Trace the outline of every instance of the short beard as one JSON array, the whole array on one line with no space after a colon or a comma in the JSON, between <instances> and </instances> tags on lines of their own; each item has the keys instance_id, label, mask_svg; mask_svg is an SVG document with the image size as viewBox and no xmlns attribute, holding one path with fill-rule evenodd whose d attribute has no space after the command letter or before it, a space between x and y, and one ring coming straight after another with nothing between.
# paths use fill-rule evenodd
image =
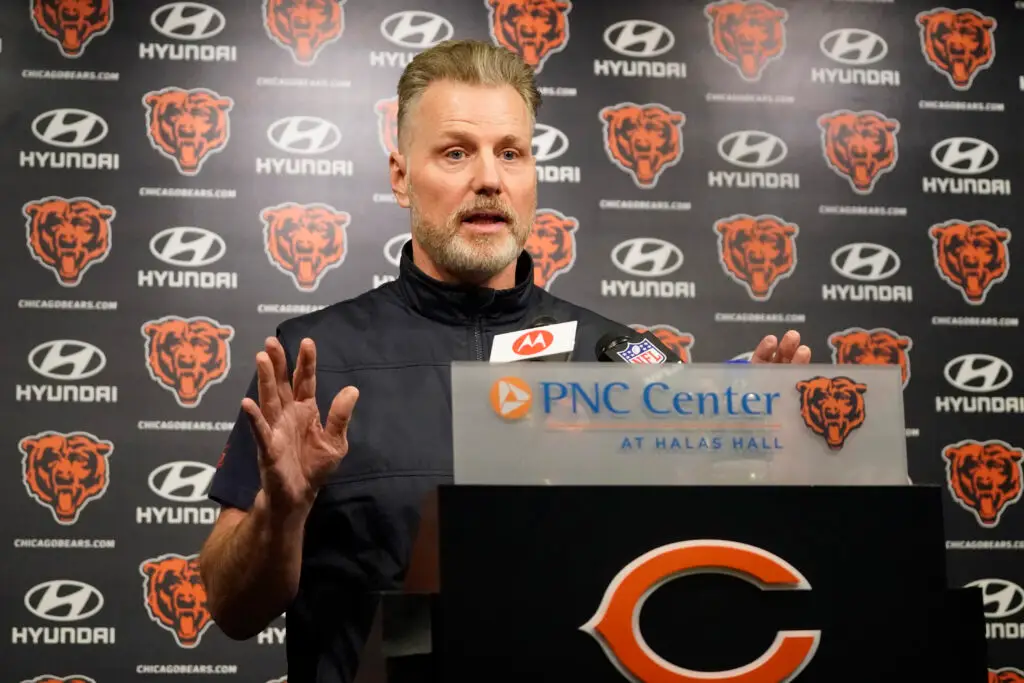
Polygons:
<instances>
[{"instance_id":1,"label":"short beard","mask_svg":"<svg viewBox=\"0 0 1024 683\"><path fill-rule=\"evenodd\" d=\"M521 217L503 201L497 198L481 196L467 206L463 206L448 216L443 226L432 225L420 212L411 184L408 189L411 211L413 236L437 268L463 282L474 284L481 284L493 278L518 259L532 230L535 208L531 207L529 215ZM474 211L487 211L502 215L506 222L506 229L496 234L468 236L461 234L462 219Z\"/></svg>"}]
</instances>

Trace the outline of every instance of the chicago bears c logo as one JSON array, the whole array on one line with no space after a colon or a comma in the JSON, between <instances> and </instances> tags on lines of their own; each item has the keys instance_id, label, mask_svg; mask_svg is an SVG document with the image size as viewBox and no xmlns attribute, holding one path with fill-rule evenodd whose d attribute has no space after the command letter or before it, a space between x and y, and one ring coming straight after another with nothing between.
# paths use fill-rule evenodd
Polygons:
<instances>
[{"instance_id":1,"label":"chicago bears c logo","mask_svg":"<svg viewBox=\"0 0 1024 683\"><path fill-rule=\"evenodd\" d=\"M871 193L880 176L893 170L898 159L898 148L896 134L900 128L900 122L874 111L862 111L838 110L822 116L817 120L822 133L822 150L828 166L838 175L848 180L852 189L857 193L863 195Z\"/></svg>"},{"instance_id":2,"label":"chicago bears c logo","mask_svg":"<svg viewBox=\"0 0 1024 683\"><path fill-rule=\"evenodd\" d=\"M534 282L538 286L548 290L556 277L571 270L575 262L576 252L575 233L579 225L577 219L565 216L561 212L551 209L541 209L536 212L533 228L526 241L525 248L532 257L534 269Z\"/></svg>"},{"instance_id":3,"label":"chicago bears c logo","mask_svg":"<svg viewBox=\"0 0 1024 683\"><path fill-rule=\"evenodd\" d=\"M655 187L662 173L679 162L683 152L683 136L682 129L686 118L684 114L657 103L641 105L625 102L603 108L598 114L603 127L604 148L608 157L616 166L630 175L639 188L648 189Z\"/></svg>"},{"instance_id":4,"label":"chicago bears c logo","mask_svg":"<svg viewBox=\"0 0 1024 683\"><path fill-rule=\"evenodd\" d=\"M766 301L770 299L777 284L792 274L797 264L796 238L800 227L774 215L753 216L742 213L716 221L713 228L718 237L718 251L719 261L725 273L735 282L745 287L750 297L756 301Z\"/></svg>"},{"instance_id":5,"label":"chicago bears c logo","mask_svg":"<svg viewBox=\"0 0 1024 683\"><path fill-rule=\"evenodd\" d=\"M685 363L692 362L690 350L694 343L694 335L684 332L673 326L665 324L658 324L650 326L631 324L630 327L642 334L648 332L652 333Z\"/></svg>"},{"instance_id":6,"label":"chicago bears c logo","mask_svg":"<svg viewBox=\"0 0 1024 683\"><path fill-rule=\"evenodd\" d=\"M1024 683L1024 671L1013 667L1003 667L999 669L988 669L988 679L987 683Z\"/></svg>"},{"instance_id":7,"label":"chicago bears c logo","mask_svg":"<svg viewBox=\"0 0 1024 683\"><path fill-rule=\"evenodd\" d=\"M351 219L350 214L320 203L302 205L289 202L266 208L261 211L260 217L263 222L264 248L270 263L283 273L290 276L293 282L300 291L315 291L326 273L342 264L347 253L347 242L346 229Z\"/></svg>"},{"instance_id":8,"label":"chicago bears c logo","mask_svg":"<svg viewBox=\"0 0 1024 683\"><path fill-rule=\"evenodd\" d=\"M543 69L545 62L553 55L565 49L569 39L568 15L572 7L570 0L484 0L489 15L488 20L491 38L496 44L517 54L539 74Z\"/></svg>"},{"instance_id":9,"label":"chicago bears c logo","mask_svg":"<svg viewBox=\"0 0 1024 683\"><path fill-rule=\"evenodd\" d=\"M77 522L83 509L92 501L102 498L109 485L108 458L113 450L113 444L86 432L71 432L46 431L19 440L19 449L22 454L23 482L30 497L51 512L56 522L63 525L71 525Z\"/></svg>"},{"instance_id":10,"label":"chicago bears c logo","mask_svg":"<svg viewBox=\"0 0 1024 683\"><path fill-rule=\"evenodd\" d=\"M207 603L207 594L200 575L198 553L187 556L170 553L147 559L140 563L139 570L143 578L143 595L145 607L150 619L172 634L178 645L183 648L194 648L199 644L203 635L213 623Z\"/></svg>"},{"instance_id":11,"label":"chicago bears c logo","mask_svg":"<svg viewBox=\"0 0 1024 683\"><path fill-rule=\"evenodd\" d=\"M166 316L160 319L148 321L142 325L141 331L145 340L146 362L151 379L173 394L179 406L187 408L197 407L206 391L213 385L227 378L230 368L230 346L228 342L234 337L234 328L205 317L192 317Z\"/></svg>"},{"instance_id":12,"label":"chicago bears c logo","mask_svg":"<svg viewBox=\"0 0 1024 683\"><path fill-rule=\"evenodd\" d=\"M143 98L147 119L147 134L152 147L174 162L179 173L189 176L196 175L210 156L223 150L229 141L230 129L228 112L233 108L234 100L204 88L187 89L168 87L158 91L147 92Z\"/></svg>"},{"instance_id":13,"label":"chicago bears c logo","mask_svg":"<svg viewBox=\"0 0 1024 683\"><path fill-rule=\"evenodd\" d=\"M987 528L996 527L1006 509L1020 500L1022 491L1021 461L1024 456L1024 451L1000 440L979 441L970 439L947 445L942 452L946 468L947 487L954 500L967 511L971 512L980 526Z\"/></svg>"},{"instance_id":14,"label":"chicago bears c logo","mask_svg":"<svg viewBox=\"0 0 1024 683\"><path fill-rule=\"evenodd\" d=\"M55 196L50 196L23 204L22 211L27 221L27 246L34 260L54 273L58 283L65 287L78 286L89 268L106 260L111 248L111 222L116 214L114 208L87 197L66 198Z\"/></svg>"},{"instance_id":15,"label":"chicago bears c logo","mask_svg":"<svg viewBox=\"0 0 1024 683\"><path fill-rule=\"evenodd\" d=\"M952 220L931 226L929 233L933 246L933 262L943 280L952 287L960 291L964 301L972 305L980 305L984 303L992 286L1005 280L1009 273L1009 251L1007 245L1011 235L1009 230L998 227L987 221L966 221Z\"/></svg>"},{"instance_id":16,"label":"chicago bears c logo","mask_svg":"<svg viewBox=\"0 0 1024 683\"><path fill-rule=\"evenodd\" d=\"M263 17L266 33L275 44L289 51L295 63L302 66L309 66L314 64L322 49L340 38L344 29L343 6L347 0L263 0Z\"/></svg>"},{"instance_id":17,"label":"chicago bears c logo","mask_svg":"<svg viewBox=\"0 0 1024 683\"><path fill-rule=\"evenodd\" d=\"M108 32L113 22L113 11L112 0L30 0L32 22L36 30L50 41L55 43L65 58L78 58L83 54L86 47L93 39Z\"/></svg>"},{"instance_id":18,"label":"chicago bears c logo","mask_svg":"<svg viewBox=\"0 0 1024 683\"><path fill-rule=\"evenodd\" d=\"M397 123L398 105L397 96L379 100L375 104L374 110L377 116L378 126L378 140L385 154L398 153L398 128Z\"/></svg>"},{"instance_id":19,"label":"chicago bears c logo","mask_svg":"<svg viewBox=\"0 0 1024 683\"><path fill-rule=\"evenodd\" d=\"M915 19L920 28L920 40L922 53L930 66L946 77L953 88L960 91L968 91L978 73L992 66L995 56L995 43L994 34L997 24L994 18L986 16L972 9L955 11L944 8L918 13Z\"/></svg>"},{"instance_id":20,"label":"chicago bears c logo","mask_svg":"<svg viewBox=\"0 0 1024 683\"><path fill-rule=\"evenodd\" d=\"M810 379L797 382L796 389L800 393L801 401L800 413L805 425L817 434L823 436L830 449L837 450L841 449L852 432L863 424L866 416L864 395L868 386L846 377L831 377L817 376Z\"/></svg>"},{"instance_id":21,"label":"chicago bears c logo","mask_svg":"<svg viewBox=\"0 0 1024 683\"><path fill-rule=\"evenodd\" d=\"M783 55L786 45L786 36L784 23L788 17L787 11L762 0L723 0L706 5L704 13L709 21L709 29L712 47L720 59L733 66L744 80L750 82L759 81L767 64Z\"/></svg>"},{"instance_id":22,"label":"chicago bears c logo","mask_svg":"<svg viewBox=\"0 0 1024 683\"><path fill-rule=\"evenodd\" d=\"M899 365L903 388L907 386L911 375L909 354L912 344L911 338L899 334L888 328L876 328L869 330L862 328L850 328L831 334L828 338L828 343L832 348L832 361L837 364L887 365Z\"/></svg>"}]
</instances>

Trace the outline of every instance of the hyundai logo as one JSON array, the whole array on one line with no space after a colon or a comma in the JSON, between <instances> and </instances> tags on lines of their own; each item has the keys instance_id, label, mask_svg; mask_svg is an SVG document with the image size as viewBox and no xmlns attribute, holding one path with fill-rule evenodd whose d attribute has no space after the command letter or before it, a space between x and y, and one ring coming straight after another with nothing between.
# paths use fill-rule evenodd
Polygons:
<instances>
[{"instance_id":1,"label":"hyundai logo","mask_svg":"<svg viewBox=\"0 0 1024 683\"><path fill-rule=\"evenodd\" d=\"M167 500L184 503L196 503L205 501L216 469L212 466L205 463L190 461L177 461L164 464L154 469L149 475L148 482L150 489L157 495Z\"/></svg>"},{"instance_id":2,"label":"hyundai logo","mask_svg":"<svg viewBox=\"0 0 1024 683\"><path fill-rule=\"evenodd\" d=\"M833 269L841 275L850 279L865 282L874 282L884 280L895 274L901 268L901 262L897 254L892 250L882 245L871 243L851 243L834 250L830 260Z\"/></svg>"},{"instance_id":3,"label":"hyundai logo","mask_svg":"<svg viewBox=\"0 0 1024 683\"><path fill-rule=\"evenodd\" d=\"M152 255L161 261L173 266L198 268L209 265L221 259L226 252L225 242L218 234L206 229L195 227L173 227L162 230L151 239L149 244Z\"/></svg>"},{"instance_id":4,"label":"hyundai logo","mask_svg":"<svg viewBox=\"0 0 1024 683\"><path fill-rule=\"evenodd\" d=\"M226 20L224 14L214 7L196 2L174 2L161 6L152 12L150 22L155 30L166 37L177 40L196 41L212 38L222 32L226 26Z\"/></svg>"},{"instance_id":5,"label":"hyundai logo","mask_svg":"<svg viewBox=\"0 0 1024 683\"><path fill-rule=\"evenodd\" d=\"M1009 363L998 357L986 354L964 354L953 359L946 364L943 370L943 375L949 384L962 391L976 393L989 393L1006 387L1013 380L1013 370Z\"/></svg>"},{"instance_id":6,"label":"hyundai logo","mask_svg":"<svg viewBox=\"0 0 1024 683\"><path fill-rule=\"evenodd\" d=\"M83 109L64 108L51 110L39 115L32 121L31 129L36 138L45 143L56 147L71 148L82 148L97 144L107 136L109 128L105 120L97 114Z\"/></svg>"},{"instance_id":7,"label":"hyundai logo","mask_svg":"<svg viewBox=\"0 0 1024 683\"><path fill-rule=\"evenodd\" d=\"M640 237L624 241L615 246L611 253L611 260L616 267L628 274L640 277L663 277L681 268L684 259L682 251L676 246L661 239L646 237Z\"/></svg>"},{"instance_id":8,"label":"hyundai logo","mask_svg":"<svg viewBox=\"0 0 1024 683\"><path fill-rule=\"evenodd\" d=\"M720 140L717 147L719 155L728 162L739 167L755 169L763 169L776 165L785 159L788 153L787 146L781 138L766 132L754 130L743 130L728 134Z\"/></svg>"},{"instance_id":9,"label":"hyundai logo","mask_svg":"<svg viewBox=\"0 0 1024 683\"><path fill-rule=\"evenodd\" d=\"M387 17L381 22L380 29L383 36L389 41L403 48L423 50L434 46L445 40L451 39L454 34L454 28L450 21L441 16L430 12L419 10L410 10L395 13Z\"/></svg>"},{"instance_id":10,"label":"hyundai logo","mask_svg":"<svg viewBox=\"0 0 1024 683\"><path fill-rule=\"evenodd\" d=\"M393 266L398 267L400 263L402 250L404 246L411 238L411 233L403 233L389 239L385 244L383 248L384 257Z\"/></svg>"},{"instance_id":11,"label":"hyundai logo","mask_svg":"<svg viewBox=\"0 0 1024 683\"><path fill-rule=\"evenodd\" d=\"M38 345L28 353L28 363L35 372L47 378L59 381L74 381L86 379L94 376L103 370L106 364L105 354L97 347L89 343L76 340L52 340Z\"/></svg>"},{"instance_id":12,"label":"hyundai logo","mask_svg":"<svg viewBox=\"0 0 1024 683\"><path fill-rule=\"evenodd\" d=\"M829 58L836 62L852 66L866 66L882 60L887 55L888 49L886 41L878 35L868 30L856 28L843 28L831 31L823 36L819 44L821 51Z\"/></svg>"},{"instance_id":13,"label":"hyundai logo","mask_svg":"<svg viewBox=\"0 0 1024 683\"><path fill-rule=\"evenodd\" d=\"M982 592L985 616L990 619L1001 619L1010 617L1020 612L1024 607L1024 590L1017 584L1003 579L990 578L976 580L965 585L965 587L980 588Z\"/></svg>"},{"instance_id":14,"label":"hyundai logo","mask_svg":"<svg viewBox=\"0 0 1024 683\"><path fill-rule=\"evenodd\" d=\"M104 604L103 596L95 587L83 582L71 580L50 580L37 585L28 590L24 597L24 604L33 615L46 620L58 622L68 622L84 620L93 616L101 610Z\"/></svg>"},{"instance_id":15,"label":"hyundai logo","mask_svg":"<svg viewBox=\"0 0 1024 683\"><path fill-rule=\"evenodd\" d=\"M562 156L569 149L569 140L563 132L553 126L537 123L535 127L534 135L532 141L533 153L535 160L542 163L556 159Z\"/></svg>"},{"instance_id":16,"label":"hyundai logo","mask_svg":"<svg viewBox=\"0 0 1024 683\"><path fill-rule=\"evenodd\" d=\"M942 140L933 146L930 153L930 157L935 165L946 172L961 175L978 175L986 172L998 165L999 155L995 147L987 142L976 138L966 137L953 137Z\"/></svg>"},{"instance_id":17,"label":"hyundai logo","mask_svg":"<svg viewBox=\"0 0 1024 683\"><path fill-rule=\"evenodd\" d=\"M675 38L672 32L664 26L655 22L646 20L624 20L611 25L605 30L603 37L605 44L612 50L627 57L640 58L652 58L663 54L671 50L675 42Z\"/></svg>"},{"instance_id":18,"label":"hyundai logo","mask_svg":"<svg viewBox=\"0 0 1024 683\"><path fill-rule=\"evenodd\" d=\"M342 137L339 128L329 121L316 116L292 116L277 120L268 127L267 134L268 140L277 148L287 153L308 155L325 153L338 145Z\"/></svg>"}]
</instances>

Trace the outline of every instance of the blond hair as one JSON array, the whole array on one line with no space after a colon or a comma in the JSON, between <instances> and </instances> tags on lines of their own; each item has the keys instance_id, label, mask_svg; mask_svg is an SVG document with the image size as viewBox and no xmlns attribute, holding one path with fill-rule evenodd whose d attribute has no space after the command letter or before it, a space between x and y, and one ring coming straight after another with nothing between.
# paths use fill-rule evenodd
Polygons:
<instances>
[{"instance_id":1,"label":"blond hair","mask_svg":"<svg viewBox=\"0 0 1024 683\"><path fill-rule=\"evenodd\" d=\"M448 80L464 84L494 86L510 85L521 95L534 119L541 104L541 96L535 82L533 69L517 54L505 48L481 41L480 40L447 40L416 55L404 70L399 80L397 89L398 97L397 124L399 148L404 148L403 136L409 111L417 99L432 82Z\"/></svg>"}]
</instances>

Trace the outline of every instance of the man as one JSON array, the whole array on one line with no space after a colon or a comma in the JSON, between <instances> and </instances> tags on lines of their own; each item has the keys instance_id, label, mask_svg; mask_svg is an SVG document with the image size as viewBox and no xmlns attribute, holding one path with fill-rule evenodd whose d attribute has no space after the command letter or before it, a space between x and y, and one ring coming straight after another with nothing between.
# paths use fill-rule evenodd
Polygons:
<instances>
[{"instance_id":1,"label":"man","mask_svg":"<svg viewBox=\"0 0 1024 683\"><path fill-rule=\"evenodd\" d=\"M372 592L399 587L409 555L424 494L451 479L450 361L487 359L494 334L523 329L541 315L578 323L576 348L590 351L605 332L630 329L555 297L533 284L533 265L524 245L533 223L538 191L531 142L539 96L530 67L510 51L477 41L449 41L416 56L399 80L398 151L389 157L391 184L399 205L411 211L412 240L404 246L398 280L320 311L285 321L256 357L257 371L224 452L209 495L224 507L201 553L200 566L213 618L230 638L249 639L286 610L289 683L352 681L375 608ZM809 362L810 351L792 330L780 342L767 336L755 351L754 362Z\"/></svg>"}]
</instances>

